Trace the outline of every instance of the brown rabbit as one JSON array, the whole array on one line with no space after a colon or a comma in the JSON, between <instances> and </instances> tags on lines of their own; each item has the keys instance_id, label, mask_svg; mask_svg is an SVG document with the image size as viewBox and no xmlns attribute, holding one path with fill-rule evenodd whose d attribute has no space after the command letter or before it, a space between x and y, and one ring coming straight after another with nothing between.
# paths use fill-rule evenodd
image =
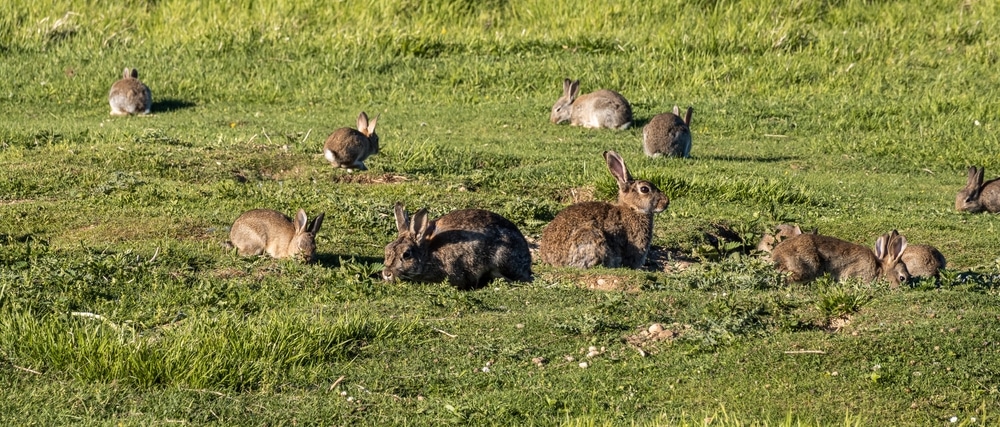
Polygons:
<instances>
[{"instance_id":1,"label":"brown rabbit","mask_svg":"<svg viewBox=\"0 0 1000 427\"><path fill-rule=\"evenodd\" d=\"M764 234L757 245L757 250L767 253L771 253L773 249L776 245L789 238L803 233L798 225L784 224L779 224L775 229L773 234Z\"/></svg>"},{"instance_id":2,"label":"brown rabbit","mask_svg":"<svg viewBox=\"0 0 1000 427\"><path fill-rule=\"evenodd\" d=\"M429 220L427 210L421 208L409 219L402 204L397 202L394 209L398 235L397 239L386 246L382 276L385 281L405 280L409 281L435 283L446 280L452 285L462 290L483 287L496 278L525 282L532 281L531 258L528 243L518 228L507 219L493 212L477 209L456 210L433 220Z\"/></svg>"},{"instance_id":3,"label":"brown rabbit","mask_svg":"<svg viewBox=\"0 0 1000 427\"><path fill-rule=\"evenodd\" d=\"M977 169L975 165L968 168L967 185L957 193L955 203L955 210L975 213L986 211L992 213L1000 212L1000 178L996 178L987 182L983 183L984 168Z\"/></svg>"},{"instance_id":4,"label":"brown rabbit","mask_svg":"<svg viewBox=\"0 0 1000 427\"><path fill-rule=\"evenodd\" d=\"M557 124L568 122L574 126L582 126L586 128L610 128L623 130L631 126L633 119L631 105L620 93L604 89L579 96L579 81L563 80L563 95L556 101L551 110L550 121Z\"/></svg>"},{"instance_id":5,"label":"brown rabbit","mask_svg":"<svg viewBox=\"0 0 1000 427\"><path fill-rule=\"evenodd\" d=\"M920 244L922 245L907 245L902 255L901 259L912 277L929 277L938 278L941 270L946 268L946 260L939 250L933 246ZM898 235L895 229L889 236L894 237Z\"/></svg>"},{"instance_id":6,"label":"brown rabbit","mask_svg":"<svg viewBox=\"0 0 1000 427\"><path fill-rule=\"evenodd\" d=\"M650 247L653 233L653 216L667 208L669 199L651 182L633 179L620 155L613 151L605 151L604 156L609 170L616 179L619 191L617 203L595 202L583 202L572 205L560 212L544 230L539 249L542 260L555 266L572 266L580 268L588 268L600 265L611 268L624 267L636 269L643 267Z\"/></svg>"},{"instance_id":7,"label":"brown rabbit","mask_svg":"<svg viewBox=\"0 0 1000 427\"><path fill-rule=\"evenodd\" d=\"M665 113L654 116L647 125L643 127L643 149L646 156L657 157L661 156L689 158L692 140L690 130L690 125L693 109L688 107L685 117L681 119L678 105L674 106L673 113Z\"/></svg>"},{"instance_id":8,"label":"brown rabbit","mask_svg":"<svg viewBox=\"0 0 1000 427\"><path fill-rule=\"evenodd\" d=\"M111 110L111 115L120 116L134 114L150 114L152 103L152 98L150 89L138 79L138 69L124 68L122 79L115 82L112 86L109 93L109 102Z\"/></svg>"},{"instance_id":9,"label":"brown rabbit","mask_svg":"<svg viewBox=\"0 0 1000 427\"><path fill-rule=\"evenodd\" d=\"M324 217L324 213L319 214L312 223L308 222L305 210L299 209L294 221L283 214L274 210L264 209L256 209L244 213L236 220L231 228L230 235L231 244L237 248L240 256L253 256L265 253L274 258L283 258L298 257L310 263L315 257L315 237L321 227Z\"/></svg>"},{"instance_id":10,"label":"brown rabbit","mask_svg":"<svg viewBox=\"0 0 1000 427\"><path fill-rule=\"evenodd\" d=\"M333 166L343 168L350 172L354 170L368 170L363 162L369 157L379 153L379 139L375 130L380 114L370 121L365 112L360 112L357 121L358 130L346 127L335 130L325 141L323 151L325 157Z\"/></svg>"},{"instance_id":11,"label":"brown rabbit","mask_svg":"<svg viewBox=\"0 0 1000 427\"><path fill-rule=\"evenodd\" d=\"M828 236L813 234L801 234L791 237L774 247L771 255L779 271L790 272L790 279L795 282L811 281L826 273L830 273L834 280L841 280L850 277L856 277L869 282L880 276L885 277L894 287L909 280L909 274L900 259L907 246L905 238L897 233L893 236L888 234L880 236L876 241L874 253L866 247Z\"/></svg>"}]
</instances>

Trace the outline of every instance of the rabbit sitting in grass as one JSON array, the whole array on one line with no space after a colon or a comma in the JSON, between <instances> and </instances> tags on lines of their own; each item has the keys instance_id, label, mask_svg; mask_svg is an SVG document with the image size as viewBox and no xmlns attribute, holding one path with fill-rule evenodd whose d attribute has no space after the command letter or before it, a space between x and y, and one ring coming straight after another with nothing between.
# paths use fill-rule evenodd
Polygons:
<instances>
[{"instance_id":1,"label":"rabbit sitting in grass","mask_svg":"<svg viewBox=\"0 0 1000 427\"><path fill-rule=\"evenodd\" d=\"M527 282L532 280L531 259L528 243L518 228L507 219L495 213L479 209L466 209L453 211L433 220L429 219L427 209L420 209L410 219L402 203L396 202L394 211L398 234L397 239L386 246L382 276L385 281L401 280L434 283L447 280L451 285L461 289L481 288L497 277L511 281Z\"/></svg>"},{"instance_id":2,"label":"rabbit sitting in grass","mask_svg":"<svg viewBox=\"0 0 1000 427\"><path fill-rule=\"evenodd\" d=\"M551 110L550 121L557 124L568 122L574 126L581 126L587 128L610 128L623 130L631 126L633 119L631 105L620 93L604 89L579 96L579 81L563 80L563 95L556 101Z\"/></svg>"},{"instance_id":3,"label":"rabbit sitting in grass","mask_svg":"<svg viewBox=\"0 0 1000 427\"><path fill-rule=\"evenodd\" d=\"M138 79L139 75L137 69L124 68L122 79L115 82L112 86L109 93L109 102L111 110L111 115L120 116L135 114L150 114L152 103L152 98L150 89Z\"/></svg>"},{"instance_id":4,"label":"rabbit sitting in grass","mask_svg":"<svg viewBox=\"0 0 1000 427\"><path fill-rule=\"evenodd\" d=\"M310 224L304 210L299 208L294 221L281 213L270 209L255 209L244 213L237 218L230 230L230 243L237 248L240 256L253 256L265 253L274 258L299 258L307 262L313 261L316 252L315 237L321 227L324 217L324 213L319 214Z\"/></svg>"},{"instance_id":5,"label":"rabbit sitting in grass","mask_svg":"<svg viewBox=\"0 0 1000 427\"><path fill-rule=\"evenodd\" d=\"M779 270L790 273L790 280L794 282L804 282L813 280L828 273L836 280L854 277L870 282L882 276L894 286L909 280L910 275L900 258L907 247L906 239L896 232L880 236L876 241L874 252L866 247L828 236L816 234L800 234L789 238L774 247L771 256Z\"/></svg>"},{"instance_id":6,"label":"rabbit sitting in grass","mask_svg":"<svg viewBox=\"0 0 1000 427\"><path fill-rule=\"evenodd\" d=\"M612 268L623 267L637 269L643 267L650 248L653 232L653 216L667 208L669 203L668 198L652 182L633 179L620 155L613 151L605 151L604 156L609 170L617 182L619 191L617 203L596 202L583 202L572 205L560 212L543 231L539 250L542 260L555 266L571 266L581 268L600 266Z\"/></svg>"},{"instance_id":7,"label":"rabbit sitting in grass","mask_svg":"<svg viewBox=\"0 0 1000 427\"><path fill-rule=\"evenodd\" d=\"M344 168L349 172L356 170L368 170L364 162L368 157L379 153L379 138L375 131L379 115L370 121L365 112L360 112L357 121L358 130L347 127L337 129L326 139L323 150L324 156L334 167Z\"/></svg>"},{"instance_id":8,"label":"rabbit sitting in grass","mask_svg":"<svg viewBox=\"0 0 1000 427\"><path fill-rule=\"evenodd\" d=\"M1000 212L1000 178L994 179L983 183L984 168L977 168L971 165L968 169L967 185L957 193L956 197L955 206L956 210L976 213L985 211L992 213Z\"/></svg>"},{"instance_id":9,"label":"rabbit sitting in grass","mask_svg":"<svg viewBox=\"0 0 1000 427\"><path fill-rule=\"evenodd\" d=\"M691 142L690 124L693 110L690 106L682 120L678 106L674 106L673 113L665 113L654 116L647 125L643 127L643 149L646 156L655 157L663 156L672 157L690 158Z\"/></svg>"}]
</instances>

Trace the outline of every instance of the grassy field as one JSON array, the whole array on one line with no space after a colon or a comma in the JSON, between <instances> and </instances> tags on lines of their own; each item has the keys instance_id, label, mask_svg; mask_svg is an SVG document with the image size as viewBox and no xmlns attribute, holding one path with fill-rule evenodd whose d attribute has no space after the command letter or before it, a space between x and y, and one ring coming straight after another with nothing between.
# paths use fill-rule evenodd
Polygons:
<instances>
[{"instance_id":1,"label":"grassy field","mask_svg":"<svg viewBox=\"0 0 1000 427\"><path fill-rule=\"evenodd\" d=\"M995 215L957 213L952 206L969 165L985 166L987 179L1000 175L1000 3L989 1L724 1L610 2L374 0L360 3L264 0L243 7L171 0L119 3L15 0L0 4L0 405L0 425L314 424L421 425L994 425L1000 403L1000 238ZM391 207L397 201L438 214L475 206L509 217L533 241L556 214L576 199L612 199L616 189L600 155L609 148L622 153L634 176L654 181L672 200L656 221L651 262L644 271L557 269L535 262L535 281L461 292L442 284L383 283L379 278L384 246L396 236ZM891 289L886 283L832 282L790 285L751 249L763 232L784 221L870 246L878 235L896 228L912 242L936 245L949 260L942 278ZM222 245L239 213L259 207L326 214L315 265L237 256ZM623 132L550 125L547 115L565 77L580 79L582 92L613 88L632 101L637 125ZM348 174L331 168L320 152L324 138L337 127L352 126L359 111L378 114L382 153L366 161L370 171ZM641 125L677 104L694 106L692 159L648 159L641 151ZM137 67L154 94L153 116L110 118L107 91L125 67ZM657 323L665 333L643 333Z\"/></svg>"}]
</instances>

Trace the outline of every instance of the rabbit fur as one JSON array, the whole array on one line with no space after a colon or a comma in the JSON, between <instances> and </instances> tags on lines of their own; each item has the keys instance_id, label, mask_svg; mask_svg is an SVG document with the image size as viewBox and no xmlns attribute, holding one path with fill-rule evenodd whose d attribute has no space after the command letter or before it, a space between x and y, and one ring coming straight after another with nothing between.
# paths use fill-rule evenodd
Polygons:
<instances>
[{"instance_id":1,"label":"rabbit fur","mask_svg":"<svg viewBox=\"0 0 1000 427\"><path fill-rule=\"evenodd\" d=\"M115 82L111 87L109 94L109 102L111 110L110 114L116 116L121 116L135 114L150 114L152 103L152 98L150 89L138 79L138 69L125 68L121 79Z\"/></svg>"},{"instance_id":2,"label":"rabbit fur","mask_svg":"<svg viewBox=\"0 0 1000 427\"><path fill-rule=\"evenodd\" d=\"M983 179L985 168L978 168L971 165L968 169L967 184L956 194L955 206L956 210L975 213L986 211L992 213L1000 212L1000 177L983 183Z\"/></svg>"},{"instance_id":3,"label":"rabbit fur","mask_svg":"<svg viewBox=\"0 0 1000 427\"><path fill-rule=\"evenodd\" d=\"M299 209L295 217L294 221L282 213L268 209L255 209L243 213L233 224L230 231L230 243L237 248L240 256L253 256L265 253L274 258L289 258L296 257L308 262L313 262L316 253L315 237L321 227L325 213L320 213L310 224L304 210Z\"/></svg>"},{"instance_id":4,"label":"rabbit fur","mask_svg":"<svg viewBox=\"0 0 1000 427\"><path fill-rule=\"evenodd\" d=\"M653 218L655 214L663 211L668 207L669 199L652 182L633 179L620 155L613 151L605 151L604 156L609 170L617 182L619 191L617 203L596 202L583 202L572 205L560 212L544 229L539 249L542 260L555 266L571 266L581 268L590 268L598 265L611 268L624 267L636 269L643 267L650 248L653 231Z\"/></svg>"},{"instance_id":5,"label":"rabbit fur","mask_svg":"<svg viewBox=\"0 0 1000 427\"><path fill-rule=\"evenodd\" d=\"M564 79L563 86L563 95L556 101L551 110L550 121L557 124L568 122L574 126L581 126L587 128L610 128L623 130L631 126L633 118L631 105L620 93L604 89L583 95L579 95L579 81L570 81L570 79Z\"/></svg>"},{"instance_id":6,"label":"rabbit fur","mask_svg":"<svg viewBox=\"0 0 1000 427\"><path fill-rule=\"evenodd\" d=\"M385 259L382 274L384 281L400 280L435 283L447 280L449 284L460 289L482 288L495 278L525 282L532 281L531 258L528 243L518 228L507 219L493 212L477 209L466 209L453 211L431 221L426 209L420 209L409 218L402 203L396 202L394 209L398 238L385 247Z\"/></svg>"},{"instance_id":7,"label":"rabbit fur","mask_svg":"<svg viewBox=\"0 0 1000 427\"><path fill-rule=\"evenodd\" d=\"M907 246L906 239L897 233L881 235L876 241L874 252L866 247L828 236L816 234L800 234L789 238L774 247L771 256L779 270L790 273L790 280L794 282L810 281L828 273L837 281L850 277L855 277L870 282L881 276L895 286L902 282L908 281L910 276L900 259Z\"/></svg>"},{"instance_id":8,"label":"rabbit fur","mask_svg":"<svg viewBox=\"0 0 1000 427\"><path fill-rule=\"evenodd\" d=\"M690 158L691 142L690 124L693 111L693 107L688 107L685 117L681 118L678 106L674 106L673 113L665 113L654 116L647 125L643 127L643 150L646 155L652 157L666 156L672 157Z\"/></svg>"},{"instance_id":9,"label":"rabbit fur","mask_svg":"<svg viewBox=\"0 0 1000 427\"><path fill-rule=\"evenodd\" d=\"M324 156L334 167L344 168L349 172L356 170L368 170L364 162L369 157L379 153L379 139L375 130L380 114L370 121L366 113L361 111L357 120L358 130L347 127L340 128L331 133L325 141L323 150Z\"/></svg>"}]
</instances>

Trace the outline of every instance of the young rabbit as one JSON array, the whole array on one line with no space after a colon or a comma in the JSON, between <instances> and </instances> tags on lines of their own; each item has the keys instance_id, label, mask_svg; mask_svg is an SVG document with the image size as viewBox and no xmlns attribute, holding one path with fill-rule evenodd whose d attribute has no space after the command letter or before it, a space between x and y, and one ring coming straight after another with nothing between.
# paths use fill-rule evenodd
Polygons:
<instances>
[{"instance_id":1,"label":"young rabbit","mask_svg":"<svg viewBox=\"0 0 1000 427\"><path fill-rule=\"evenodd\" d=\"M622 158L615 151L605 151L604 155L608 168L617 181L619 191L617 203L595 202L583 202L572 205L560 212L544 230L539 249L542 260L555 266L572 266L580 268L588 268L600 265L611 268L622 267L637 269L643 267L650 247L653 233L653 215L668 208L669 200L657 187L648 181L634 180L628 171Z\"/></svg>"},{"instance_id":2,"label":"young rabbit","mask_svg":"<svg viewBox=\"0 0 1000 427\"><path fill-rule=\"evenodd\" d=\"M850 277L856 277L869 282L880 276L885 277L894 287L909 280L910 275L900 259L907 246L905 238L900 235L882 235L876 240L874 253L866 247L828 236L813 234L800 234L790 238L775 246L771 255L779 270L791 273L790 279L795 282L801 282L813 280L826 273L830 273L835 281Z\"/></svg>"},{"instance_id":3,"label":"young rabbit","mask_svg":"<svg viewBox=\"0 0 1000 427\"><path fill-rule=\"evenodd\" d=\"M364 111L358 115L357 130L346 127L335 130L325 141L323 150L325 158L335 167L345 168L349 172L356 170L368 170L363 162L369 157L379 153L379 139L375 131L376 125L380 114L370 121Z\"/></svg>"},{"instance_id":4,"label":"young rabbit","mask_svg":"<svg viewBox=\"0 0 1000 427\"><path fill-rule=\"evenodd\" d=\"M646 155L652 157L657 157L661 156L690 158L691 140L690 125L693 109L689 107L684 118L680 117L679 106L674 106L673 113L665 113L654 116L647 125L643 127L643 148Z\"/></svg>"},{"instance_id":5,"label":"young rabbit","mask_svg":"<svg viewBox=\"0 0 1000 427\"><path fill-rule=\"evenodd\" d=\"M632 110L630 104L623 96L616 92L604 89L577 97L579 93L579 81L563 80L563 95L556 101L551 110L550 121L557 124L569 121L572 126L582 126L586 128L610 128L622 130L626 129L633 123Z\"/></svg>"},{"instance_id":6,"label":"young rabbit","mask_svg":"<svg viewBox=\"0 0 1000 427\"><path fill-rule=\"evenodd\" d=\"M798 225L784 224L779 224L775 229L773 234L764 234L757 245L757 250L770 254L775 246L785 240L796 235L802 234L802 231Z\"/></svg>"},{"instance_id":7,"label":"young rabbit","mask_svg":"<svg viewBox=\"0 0 1000 427\"><path fill-rule=\"evenodd\" d=\"M149 114L152 106L152 98L150 89L144 84L138 80L138 73L137 69L124 68L123 77L112 85L109 95L109 100L111 111L110 115L119 116L134 114Z\"/></svg>"},{"instance_id":8,"label":"young rabbit","mask_svg":"<svg viewBox=\"0 0 1000 427\"><path fill-rule=\"evenodd\" d=\"M238 249L239 255L244 256L260 255L265 252L273 258L282 258L297 257L311 263L315 256L315 237L321 227L324 217L324 213L319 214L311 223L307 221L305 210L299 209L293 222L290 218L279 212L267 209L257 209L245 212L237 218L231 228L230 235L231 244Z\"/></svg>"},{"instance_id":9,"label":"young rabbit","mask_svg":"<svg viewBox=\"0 0 1000 427\"><path fill-rule=\"evenodd\" d=\"M382 274L384 281L402 280L433 283L447 280L451 285L461 289L481 288L496 278L526 282L532 280L531 259L528 243L518 228L507 219L493 212L477 209L468 209L453 211L434 220L429 220L427 210L421 208L409 219L402 203L396 202L394 209L398 238L386 246L384 266Z\"/></svg>"},{"instance_id":10,"label":"young rabbit","mask_svg":"<svg viewBox=\"0 0 1000 427\"><path fill-rule=\"evenodd\" d=\"M993 213L1000 212L1000 177L983 183L984 168L977 168L971 165L968 169L967 185L957 193L955 203L956 210L976 213L985 211Z\"/></svg>"},{"instance_id":11,"label":"young rabbit","mask_svg":"<svg viewBox=\"0 0 1000 427\"><path fill-rule=\"evenodd\" d=\"M935 278L939 277L940 270L946 268L946 261L943 255L937 248L929 245L907 245L902 254L901 260L906 266L907 270L912 277L931 277ZM892 237L899 236L895 230L889 235Z\"/></svg>"}]
</instances>

